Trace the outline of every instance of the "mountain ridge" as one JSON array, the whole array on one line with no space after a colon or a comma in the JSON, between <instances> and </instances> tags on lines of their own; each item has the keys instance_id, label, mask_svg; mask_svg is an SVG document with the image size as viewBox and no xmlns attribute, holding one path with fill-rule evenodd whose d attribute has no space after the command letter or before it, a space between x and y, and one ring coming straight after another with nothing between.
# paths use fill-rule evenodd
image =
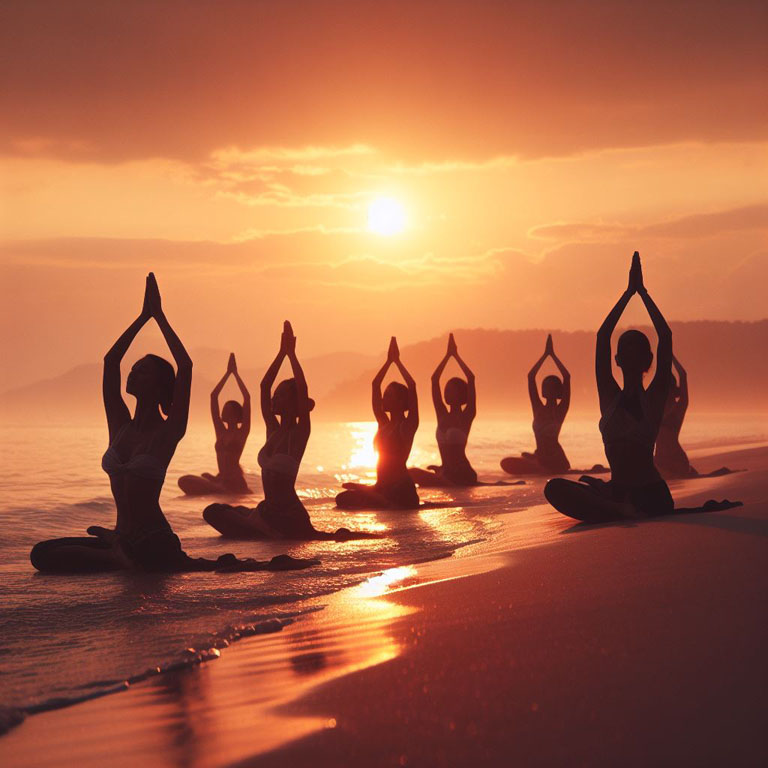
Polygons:
<instances>
[{"instance_id":1,"label":"mountain ridge","mask_svg":"<svg viewBox=\"0 0 768 768\"><path fill-rule=\"evenodd\" d=\"M492 416L529 414L526 373L542 352L547 333L552 332L556 351L572 374L572 406L575 412L597 412L597 402L594 381L594 331L551 331L547 329L508 330L479 328L454 330L460 352L477 376L479 410ZM768 357L759 353L768 347L768 319L753 322L693 321L671 323L676 353L688 372L692 407L710 411L765 411L768 407ZM101 362L80 364L65 373L0 393L0 417L6 420L44 420L57 422L101 417ZM303 364L312 395L318 403L315 416L322 419L370 420L370 381L386 357L386 346L385 342L375 354L339 352L304 358ZM401 347L402 359L417 381L423 418L431 418L430 377L445 350L448 333ZM191 410L192 419L208 418L209 392L225 370L228 352L209 348L193 350L195 365ZM258 369L250 367L240 371L255 401L258 397L258 385L269 360ZM230 381L222 395L221 402L240 395ZM452 364L446 370L443 381L455 374ZM540 375L554 371L547 362ZM634 325L649 334L653 341L652 329ZM291 375L288 368L284 367L279 378ZM125 375L130 364L130 358L122 368Z\"/></svg>"}]
</instances>

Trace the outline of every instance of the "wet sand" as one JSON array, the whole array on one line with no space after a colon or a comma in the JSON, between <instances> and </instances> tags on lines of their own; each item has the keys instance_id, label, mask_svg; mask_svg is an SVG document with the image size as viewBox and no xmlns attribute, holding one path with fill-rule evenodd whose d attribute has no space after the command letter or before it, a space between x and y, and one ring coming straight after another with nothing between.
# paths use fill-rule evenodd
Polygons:
<instances>
[{"instance_id":1,"label":"wet sand","mask_svg":"<svg viewBox=\"0 0 768 768\"><path fill-rule=\"evenodd\" d=\"M690 506L711 497L742 499L744 508L607 526L576 526L544 505L506 515L504 530L492 545L459 552L450 559L396 570L323 601L326 607L273 635L246 639L224 650L221 659L184 672L153 678L123 693L34 716L0 740L0 762L5 766L299 766L638 765L759 765L768 759L765 719L768 679L765 649L768 642L768 448L692 458L701 472L727 465L751 470L726 477L676 482L671 487L677 501Z\"/></svg>"}]
</instances>

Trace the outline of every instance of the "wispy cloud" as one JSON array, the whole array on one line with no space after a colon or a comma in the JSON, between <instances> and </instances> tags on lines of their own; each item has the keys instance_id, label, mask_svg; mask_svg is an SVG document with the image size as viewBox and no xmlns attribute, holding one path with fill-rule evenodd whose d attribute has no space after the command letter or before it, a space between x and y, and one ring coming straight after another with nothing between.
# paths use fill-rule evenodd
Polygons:
<instances>
[{"instance_id":1,"label":"wispy cloud","mask_svg":"<svg viewBox=\"0 0 768 768\"><path fill-rule=\"evenodd\" d=\"M537 226L528 232L530 238L552 241L614 242L630 238L652 238L691 239L708 237L725 232L744 230L768 230L768 203L714 212L689 215L647 225L637 226L603 223L560 223Z\"/></svg>"},{"instance_id":2,"label":"wispy cloud","mask_svg":"<svg viewBox=\"0 0 768 768\"><path fill-rule=\"evenodd\" d=\"M355 144L346 146L270 147L242 148L234 146L215 150L210 157L192 168L192 177L200 183L213 189L216 198L233 200L245 206L267 206L297 208L352 208L370 193L363 188L365 181L371 178L370 167L376 161L377 150L365 144Z\"/></svg>"}]
</instances>

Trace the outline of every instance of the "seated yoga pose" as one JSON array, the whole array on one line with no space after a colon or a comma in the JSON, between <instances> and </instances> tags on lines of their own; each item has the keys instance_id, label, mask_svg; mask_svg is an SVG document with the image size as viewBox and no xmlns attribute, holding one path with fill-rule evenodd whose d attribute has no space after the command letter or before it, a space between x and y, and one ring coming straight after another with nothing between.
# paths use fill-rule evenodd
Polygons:
<instances>
[{"instance_id":1,"label":"seated yoga pose","mask_svg":"<svg viewBox=\"0 0 768 768\"><path fill-rule=\"evenodd\" d=\"M688 457L679 442L679 436L688 405L688 394L687 373L674 355L671 361L677 373L678 379L671 373L668 394L657 439L654 458L656 466L662 475L669 478L680 478L698 474L689 463Z\"/></svg>"},{"instance_id":2,"label":"seated yoga pose","mask_svg":"<svg viewBox=\"0 0 768 768\"><path fill-rule=\"evenodd\" d=\"M654 464L653 451L663 416L671 378L672 352L672 333L667 323L645 288L639 255L634 252L628 286L597 332L596 353L596 375L601 415L599 426L611 472L611 479L607 482L585 475L577 482L559 478L551 479L544 488L545 498L561 513L579 520L592 523L663 515L674 512L674 503L668 487ZM628 330L618 339L615 360L623 375L623 389L614 380L611 358L611 336L626 306L635 293L640 296L649 314L658 338L655 376L646 389L642 382L653 361L653 354L647 337L640 331ZM676 511L706 511L729 508L739 503L709 501L703 507Z\"/></svg>"},{"instance_id":3,"label":"seated yoga pose","mask_svg":"<svg viewBox=\"0 0 768 768\"><path fill-rule=\"evenodd\" d=\"M262 470L262 483L265 497L255 509L216 503L208 506L203 512L204 520L227 537L254 539L344 540L379 537L373 534L351 532L343 527L334 533L319 531L314 528L307 511L296 493L295 485L300 465L311 431L310 413L315 402L310 398L304 373L296 355L296 340L290 324L285 321L279 352L261 382L261 408L266 427L267 439L257 458ZM272 393L272 388L285 358L290 364L294 377L280 382Z\"/></svg>"},{"instance_id":4,"label":"seated yoga pose","mask_svg":"<svg viewBox=\"0 0 768 768\"><path fill-rule=\"evenodd\" d=\"M226 372L212 391L210 404L216 439L215 448L219 472L216 476L204 472L202 476L184 475L178 479L178 485L185 494L192 495L225 494L247 494L252 492L247 484L239 461L249 434L251 422L251 406L250 395L238 372L234 353L231 352ZM242 405L234 400L227 401L220 410L219 405L219 396L229 376L234 377L243 398Z\"/></svg>"},{"instance_id":5,"label":"seated yoga pose","mask_svg":"<svg viewBox=\"0 0 768 768\"><path fill-rule=\"evenodd\" d=\"M667 399L656 443L654 458L656 466L664 478L672 479L718 477L738 471L723 467L701 475L690 463L687 455L679 441L679 436L688 406L688 394L687 373L678 360L673 356L673 366L677 373L677 379L672 375Z\"/></svg>"},{"instance_id":6,"label":"seated yoga pose","mask_svg":"<svg viewBox=\"0 0 768 768\"><path fill-rule=\"evenodd\" d=\"M416 509L419 505L419 499L414 482L406 466L419 421L418 402L415 382L401 361L396 339L392 336L386 362L374 378L372 384L372 408L379 426L373 442L378 452L377 479L373 486L356 483L344 483L345 490L336 497L337 507L344 509ZM407 386L397 382L390 382L382 395L381 387L387 372L392 364L399 370Z\"/></svg>"},{"instance_id":7,"label":"seated yoga pose","mask_svg":"<svg viewBox=\"0 0 768 768\"><path fill-rule=\"evenodd\" d=\"M453 334L450 334L446 353L432 375L432 397L437 417L436 438L442 462L441 466L430 465L426 470L414 467L409 470L411 476L418 485L426 487L471 486L478 484L477 475L466 456L466 446L470 430L476 414L476 391L474 374L459 355ZM440 377L452 356L466 376L466 380L456 377L452 378L446 383L443 397L440 386Z\"/></svg>"},{"instance_id":8,"label":"seated yoga pose","mask_svg":"<svg viewBox=\"0 0 768 768\"><path fill-rule=\"evenodd\" d=\"M524 452L521 456L504 458L500 463L503 470L512 475L531 474L558 474L566 472L570 469L570 465L558 438L570 404L571 389L569 372L554 352L551 333L547 338L544 352L528 373L528 388L533 414L533 428L536 444L535 453ZM544 403L539 395L536 377L547 357L551 357L562 376L562 380L555 375L548 375L542 380L541 393Z\"/></svg>"},{"instance_id":9,"label":"seated yoga pose","mask_svg":"<svg viewBox=\"0 0 768 768\"><path fill-rule=\"evenodd\" d=\"M306 567L318 561L297 560L282 554L268 562L236 558L230 553L215 559L193 558L186 554L160 508L159 499L168 466L187 427L192 370L192 362L162 310L160 295L154 276L151 272L146 279L144 303L140 313L104 357L103 394L109 434L109 446L102 460L102 467L108 475L116 506L117 520L114 531L94 525L88 529L89 537L70 537L40 542L32 549L30 557L35 568L43 572L80 573L132 569L154 572L281 570ZM155 319L176 362L177 372L168 361L155 355L147 355L134 364L127 378L126 392L137 399L133 417L121 395L120 363L138 332L151 318Z\"/></svg>"}]
</instances>

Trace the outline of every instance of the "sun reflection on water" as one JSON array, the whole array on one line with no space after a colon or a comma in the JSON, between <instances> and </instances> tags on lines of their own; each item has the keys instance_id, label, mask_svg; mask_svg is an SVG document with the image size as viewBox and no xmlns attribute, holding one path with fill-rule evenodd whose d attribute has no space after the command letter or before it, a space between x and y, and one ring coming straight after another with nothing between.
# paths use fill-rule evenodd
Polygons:
<instances>
[{"instance_id":1,"label":"sun reflection on water","mask_svg":"<svg viewBox=\"0 0 768 768\"><path fill-rule=\"evenodd\" d=\"M348 425L351 436L354 442L354 447L347 463L343 468L367 468L372 469L376 466L378 459L378 454L374 447L374 439L377 429L377 422L353 422Z\"/></svg>"},{"instance_id":2,"label":"sun reflection on water","mask_svg":"<svg viewBox=\"0 0 768 768\"><path fill-rule=\"evenodd\" d=\"M381 574L370 578L356 588L357 595L363 597L376 597L385 594L393 584L399 583L416 576L418 570L413 566L400 566L383 571Z\"/></svg>"},{"instance_id":3,"label":"sun reflection on water","mask_svg":"<svg viewBox=\"0 0 768 768\"><path fill-rule=\"evenodd\" d=\"M378 426L376 422L350 422L344 425L347 430L352 442L351 450L347 462L341 465L341 472L336 474L336 479L340 482L356 481L362 479L375 479L378 454L374 447L374 439Z\"/></svg>"}]
</instances>

